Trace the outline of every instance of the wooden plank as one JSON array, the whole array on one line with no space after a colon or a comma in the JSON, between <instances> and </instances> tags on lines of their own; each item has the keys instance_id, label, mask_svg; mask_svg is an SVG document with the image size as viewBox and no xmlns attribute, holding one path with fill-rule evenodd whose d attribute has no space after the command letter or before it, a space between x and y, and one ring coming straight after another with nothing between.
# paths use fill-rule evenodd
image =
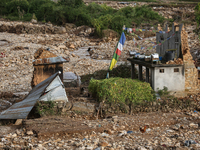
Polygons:
<instances>
[{"instance_id":1,"label":"wooden plank","mask_svg":"<svg viewBox=\"0 0 200 150\"><path fill-rule=\"evenodd\" d=\"M158 43L160 39L160 33L158 31L156 34L156 43ZM156 51L159 55L161 50L160 51L160 46L159 44L156 48Z\"/></svg>"},{"instance_id":2,"label":"wooden plank","mask_svg":"<svg viewBox=\"0 0 200 150\"><path fill-rule=\"evenodd\" d=\"M146 82L150 83L149 82L149 69L150 68L146 67Z\"/></svg>"},{"instance_id":3,"label":"wooden plank","mask_svg":"<svg viewBox=\"0 0 200 150\"><path fill-rule=\"evenodd\" d=\"M139 80L141 80L142 82L143 78L142 69L142 65L139 65L139 71L138 76Z\"/></svg>"},{"instance_id":4,"label":"wooden plank","mask_svg":"<svg viewBox=\"0 0 200 150\"><path fill-rule=\"evenodd\" d=\"M164 57L167 49L169 49L168 45L168 41L166 41L162 44L163 46L163 51L161 56ZM168 36L168 33L164 33L166 34L163 34L164 38L164 40L167 40Z\"/></svg>"},{"instance_id":5,"label":"wooden plank","mask_svg":"<svg viewBox=\"0 0 200 150\"><path fill-rule=\"evenodd\" d=\"M134 79L136 78L135 69L135 64L133 63L131 63L131 78Z\"/></svg>"},{"instance_id":6,"label":"wooden plank","mask_svg":"<svg viewBox=\"0 0 200 150\"><path fill-rule=\"evenodd\" d=\"M178 36L179 40L178 38L179 42L178 40L179 43L177 53L177 57L180 57L181 51L180 47L181 43L181 33L183 25L182 23L180 26L179 24L179 32Z\"/></svg>"},{"instance_id":7,"label":"wooden plank","mask_svg":"<svg viewBox=\"0 0 200 150\"><path fill-rule=\"evenodd\" d=\"M169 48L168 46L169 49L174 49L174 47L172 43L172 39L173 40L171 37L168 41ZM168 34L168 37L170 37L173 33L172 29Z\"/></svg>"}]
</instances>

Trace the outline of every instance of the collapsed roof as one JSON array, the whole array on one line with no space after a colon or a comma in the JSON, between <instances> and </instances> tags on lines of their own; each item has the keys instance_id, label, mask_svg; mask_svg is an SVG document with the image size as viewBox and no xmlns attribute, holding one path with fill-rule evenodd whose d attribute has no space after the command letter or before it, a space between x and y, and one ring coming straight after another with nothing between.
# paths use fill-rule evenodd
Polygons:
<instances>
[{"instance_id":1,"label":"collapsed roof","mask_svg":"<svg viewBox=\"0 0 200 150\"><path fill-rule=\"evenodd\" d=\"M61 81L59 76L60 72L57 72L45 80L41 82L32 89L23 101L16 103L10 107L6 110L0 113L0 119L25 119L34 106L38 100L46 101L50 100L51 101L68 101L65 91L63 83Z\"/></svg>"}]
</instances>

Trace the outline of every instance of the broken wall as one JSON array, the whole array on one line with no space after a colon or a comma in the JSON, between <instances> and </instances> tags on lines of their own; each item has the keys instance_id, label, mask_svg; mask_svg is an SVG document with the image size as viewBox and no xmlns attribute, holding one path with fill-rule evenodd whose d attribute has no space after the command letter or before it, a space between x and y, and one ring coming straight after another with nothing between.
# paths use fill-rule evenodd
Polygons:
<instances>
[{"instance_id":1,"label":"broken wall","mask_svg":"<svg viewBox=\"0 0 200 150\"><path fill-rule=\"evenodd\" d=\"M198 72L196 67L195 66L193 58L190 52L190 49L188 45L188 34L185 30L183 25L183 27L181 33L181 48L183 56L184 67L185 73L185 90L188 92L196 93L200 88L199 83L200 83L198 79Z\"/></svg>"},{"instance_id":2,"label":"broken wall","mask_svg":"<svg viewBox=\"0 0 200 150\"><path fill-rule=\"evenodd\" d=\"M33 87L37 85L38 84L51 76L55 73L59 71L62 73L60 74L59 75L59 76L62 82L63 80L63 65L62 63L59 63L55 64L50 64L38 65L34 65L33 80L32 78L31 86Z\"/></svg>"}]
</instances>

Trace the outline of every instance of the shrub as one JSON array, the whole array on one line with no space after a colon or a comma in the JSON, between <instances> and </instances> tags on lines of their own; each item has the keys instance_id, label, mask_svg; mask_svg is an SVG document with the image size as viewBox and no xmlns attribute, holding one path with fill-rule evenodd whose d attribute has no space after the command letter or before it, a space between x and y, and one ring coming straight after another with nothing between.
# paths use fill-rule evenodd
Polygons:
<instances>
[{"instance_id":1,"label":"shrub","mask_svg":"<svg viewBox=\"0 0 200 150\"><path fill-rule=\"evenodd\" d=\"M7 11L6 6L9 1L7 0L0 0L0 15L3 15L7 13Z\"/></svg>"},{"instance_id":2,"label":"shrub","mask_svg":"<svg viewBox=\"0 0 200 150\"><path fill-rule=\"evenodd\" d=\"M57 4L51 0L0 0L0 11L1 15L7 15L6 18L10 18L16 20L18 19L26 21L30 21L30 14L34 13L38 21L48 22L49 21L56 24L74 23L78 26L83 25L91 26L95 28L96 33L98 36L102 36L102 30L107 29L111 29L121 34L122 28L124 24L128 27L132 27L134 21L138 26L142 23L151 22L149 21L154 21L154 23L158 22L160 23L164 21L164 18L157 13L151 10L151 8L147 6L135 7L136 8L130 7L126 7L119 10L114 9L110 7L105 4L99 5L96 3L90 3L88 6L84 5L83 0L60 0Z\"/></svg>"},{"instance_id":3,"label":"shrub","mask_svg":"<svg viewBox=\"0 0 200 150\"><path fill-rule=\"evenodd\" d=\"M199 2L195 8L195 19L197 23L197 26L199 26L200 22L200 4Z\"/></svg>"},{"instance_id":4,"label":"shrub","mask_svg":"<svg viewBox=\"0 0 200 150\"><path fill-rule=\"evenodd\" d=\"M58 25L63 24L66 22L65 9L65 7L61 6L57 6L53 8L53 12L51 18L50 16L49 21L54 22L56 22L56 24L60 24Z\"/></svg>"},{"instance_id":5,"label":"shrub","mask_svg":"<svg viewBox=\"0 0 200 150\"><path fill-rule=\"evenodd\" d=\"M38 15L38 12L40 8L40 6L49 2L51 1L49 0L29 0L29 5L30 3L29 8L29 13L36 13L34 14Z\"/></svg>"},{"instance_id":6,"label":"shrub","mask_svg":"<svg viewBox=\"0 0 200 150\"><path fill-rule=\"evenodd\" d=\"M164 17L163 17L156 12L154 10L153 12L151 8L145 5L144 5L140 7L138 5L135 9L135 19L136 17L135 21L138 25L142 23L143 22L149 22L153 20L157 20L158 22L162 22L164 21Z\"/></svg>"},{"instance_id":7,"label":"shrub","mask_svg":"<svg viewBox=\"0 0 200 150\"><path fill-rule=\"evenodd\" d=\"M9 13L9 14L18 12L18 8L20 8L20 12L21 11L25 10L23 11L28 12L29 4L30 3L26 0L13 0L7 3L6 4L7 13Z\"/></svg>"},{"instance_id":8,"label":"shrub","mask_svg":"<svg viewBox=\"0 0 200 150\"><path fill-rule=\"evenodd\" d=\"M51 17L53 14L54 6L54 2L47 2L49 3L42 4L39 8L37 13L36 14L36 18L37 16L38 20L42 20L49 21L53 18Z\"/></svg>"},{"instance_id":9,"label":"shrub","mask_svg":"<svg viewBox=\"0 0 200 150\"><path fill-rule=\"evenodd\" d=\"M134 104L139 104L145 101L152 101L154 98L153 91L149 83L138 81L140 80L135 80L124 78L110 78L108 79L99 80L91 79L91 80L89 84L89 91L91 92L93 96L97 98L98 101L103 101L106 103L113 104L111 103L117 104L115 103L131 105Z\"/></svg>"},{"instance_id":10,"label":"shrub","mask_svg":"<svg viewBox=\"0 0 200 150\"><path fill-rule=\"evenodd\" d=\"M63 5L71 7L75 8L73 7L79 7L84 4L83 1L84 0L60 0L58 3L58 5L64 6Z\"/></svg>"}]
</instances>

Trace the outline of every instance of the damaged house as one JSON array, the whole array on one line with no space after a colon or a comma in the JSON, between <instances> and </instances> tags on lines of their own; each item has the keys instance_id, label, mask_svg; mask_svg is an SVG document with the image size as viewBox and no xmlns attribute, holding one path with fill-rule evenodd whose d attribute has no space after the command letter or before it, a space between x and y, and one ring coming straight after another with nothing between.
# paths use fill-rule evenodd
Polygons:
<instances>
[{"instance_id":1,"label":"damaged house","mask_svg":"<svg viewBox=\"0 0 200 150\"><path fill-rule=\"evenodd\" d=\"M33 88L35 86L46 79L55 73L59 71L62 73L59 75L62 82L63 82L63 63L69 62L69 58L64 58L56 55L47 50L41 48L39 49L38 49L34 55L35 60L33 62L34 69L32 82L31 84Z\"/></svg>"},{"instance_id":2,"label":"damaged house","mask_svg":"<svg viewBox=\"0 0 200 150\"><path fill-rule=\"evenodd\" d=\"M165 87L167 87L169 91L176 92L184 92L195 93L199 90L200 80L198 80L199 75L198 74L198 65L196 67L188 45L188 34L185 30L183 25L173 24L170 32L167 26L164 32L156 32L156 39L157 43L161 43L156 47L156 53L159 55L158 60L160 59L160 63L156 63L145 61L137 58L127 59L131 62L132 70L132 75L131 73L132 78L136 78L135 71L135 65L138 65L138 76L139 80L144 80L150 84L155 91L162 89ZM146 79L143 79L143 75L142 70L144 67L146 71Z\"/></svg>"},{"instance_id":3,"label":"damaged house","mask_svg":"<svg viewBox=\"0 0 200 150\"><path fill-rule=\"evenodd\" d=\"M16 103L7 109L0 113L0 119L25 119L28 115L36 103L36 102L40 100L45 101L51 100L54 101L63 101L68 102L68 100L67 95L66 95L64 86L59 76L61 73L62 72L57 72L45 80L41 82L34 87L33 88L25 98L25 99L20 102Z\"/></svg>"}]
</instances>

